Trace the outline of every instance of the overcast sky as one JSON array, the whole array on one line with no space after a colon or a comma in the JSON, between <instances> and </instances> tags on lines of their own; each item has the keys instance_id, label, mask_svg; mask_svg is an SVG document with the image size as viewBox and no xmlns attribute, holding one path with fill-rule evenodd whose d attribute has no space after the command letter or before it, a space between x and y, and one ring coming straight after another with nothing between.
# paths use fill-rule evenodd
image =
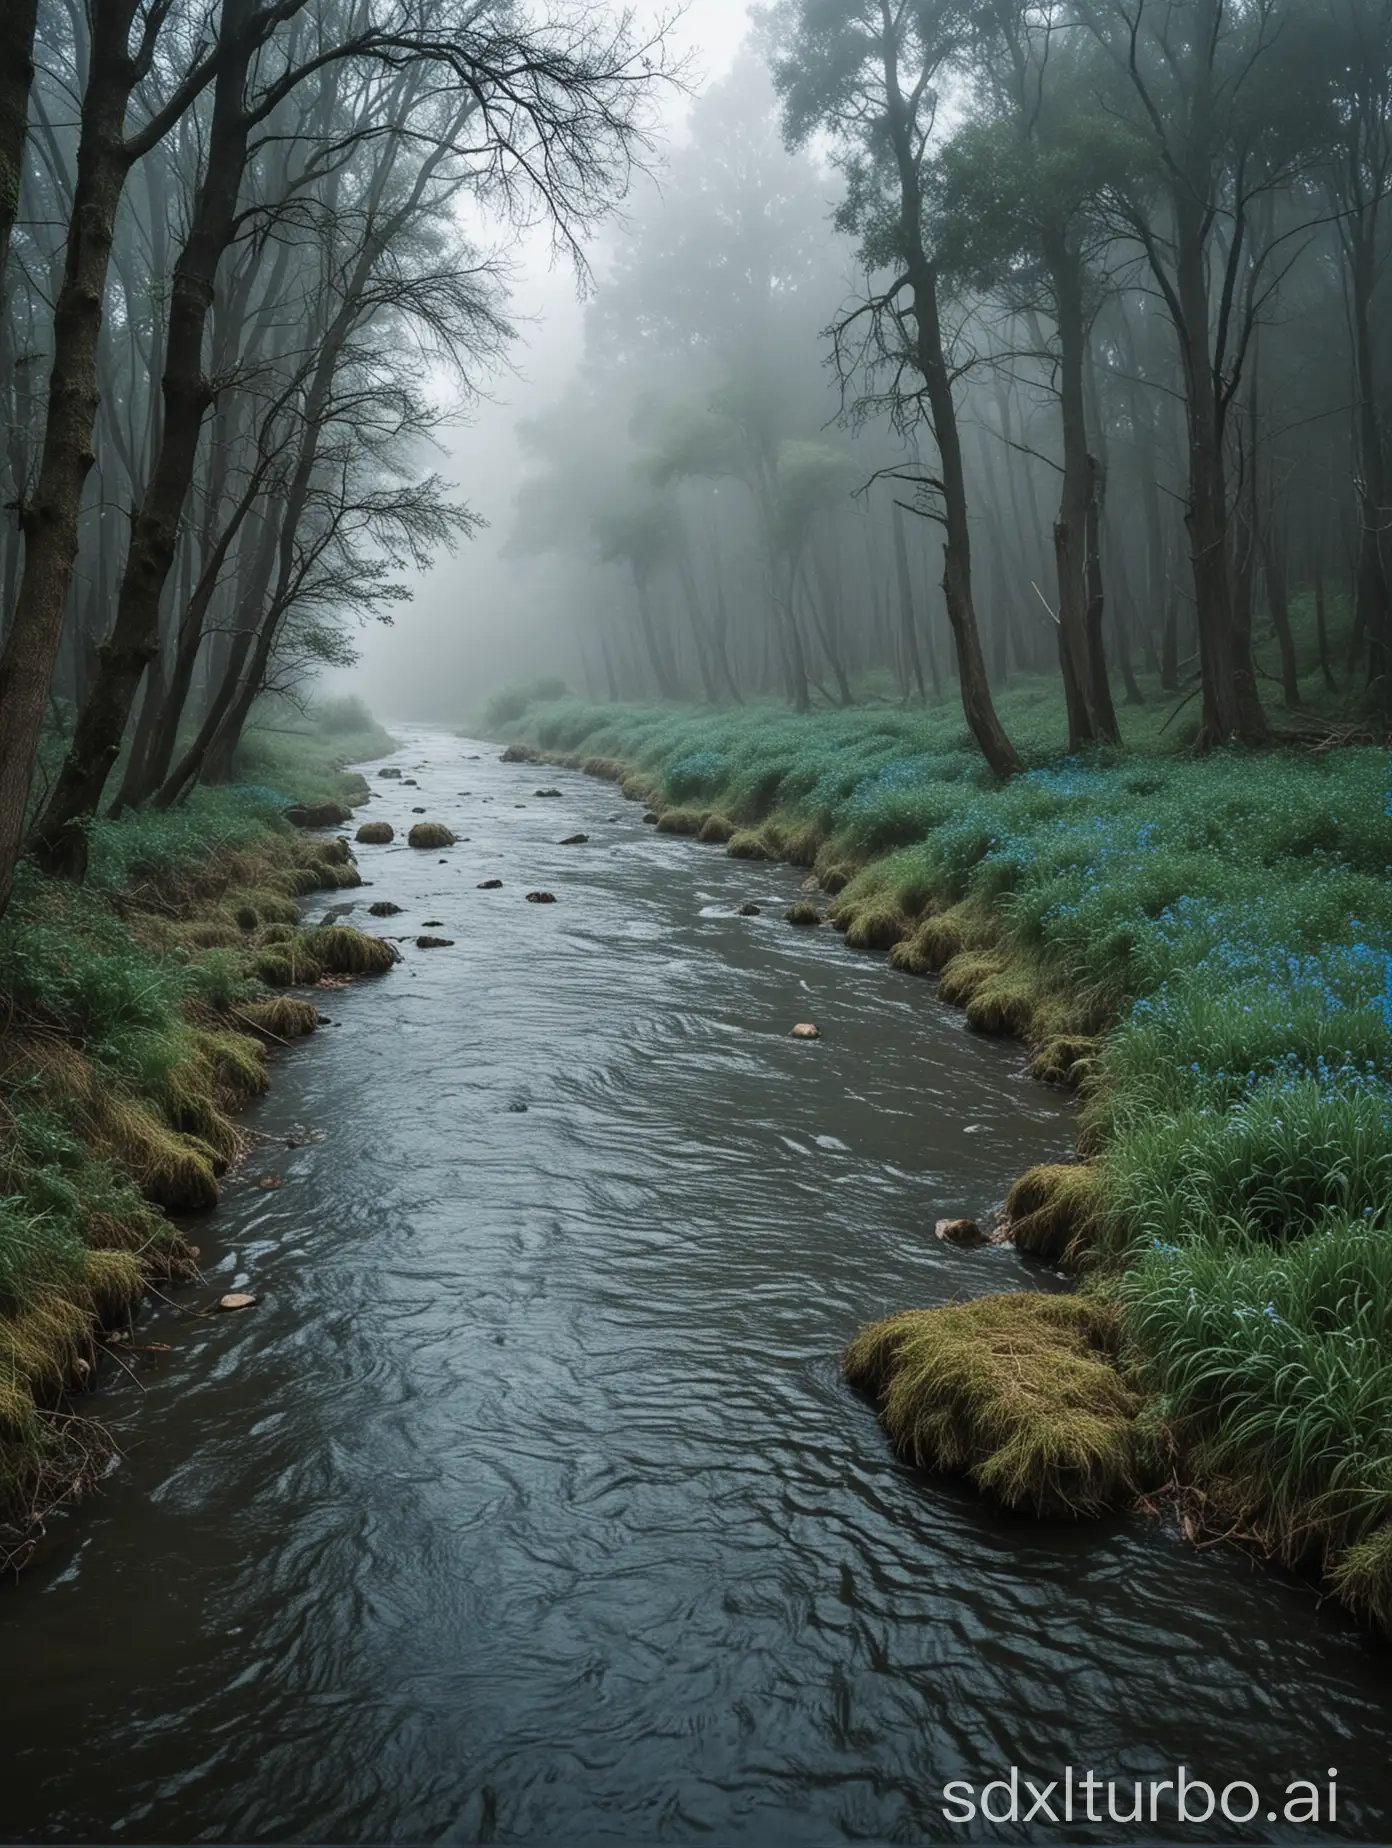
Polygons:
<instances>
[{"instance_id":1,"label":"overcast sky","mask_svg":"<svg viewBox=\"0 0 1392 1848\"><path fill-rule=\"evenodd\" d=\"M519 246L512 308L524 324L512 353L513 373L499 376L467 425L444 432L448 452L435 466L490 523L490 528L414 582L414 602L400 608L390 629L374 624L361 633L359 667L333 678L327 690L359 692L381 719L463 720L491 687L521 671L545 671L550 603L565 592L557 561L500 557L512 526L513 498L526 465L514 436L516 426L556 399L581 355L583 310L573 269L565 259L554 260L548 235L539 229ZM690 85L698 89L726 72L749 28L745 0L688 0L675 40L676 51L691 57ZM689 99L674 93L664 111L665 133L679 137ZM602 270L605 245L622 236L622 225L611 225L601 234L594 262ZM645 1L639 12L657 11Z\"/></svg>"}]
</instances>

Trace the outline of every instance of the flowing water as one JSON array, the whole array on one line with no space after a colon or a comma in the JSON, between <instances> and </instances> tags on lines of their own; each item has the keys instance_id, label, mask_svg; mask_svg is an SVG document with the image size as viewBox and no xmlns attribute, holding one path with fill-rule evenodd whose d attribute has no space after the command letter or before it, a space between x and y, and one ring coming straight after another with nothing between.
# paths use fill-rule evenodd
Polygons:
<instances>
[{"instance_id":1,"label":"flowing water","mask_svg":"<svg viewBox=\"0 0 1392 1848\"><path fill-rule=\"evenodd\" d=\"M1021 1167L1070 1148L1067 1102L1024 1077L1020 1048L975 1037L926 984L781 918L802 876L659 835L607 784L498 760L496 748L418 732L369 811L404 828L420 806L467 838L445 853L361 848L366 889L334 898L399 902L404 962L387 976L318 996L333 1024L278 1059L272 1095L246 1119L263 1141L197 1237L207 1282L141 1319L128 1373L112 1365L93 1408L121 1432L126 1461L0 1604L0 1836L67 1840L408 1841L1127 1839L1157 1830L945 1821L944 1782L1036 1773L1251 1779L1264 1798L1257 1822L1180 1829L1185 1840L1319 1834L1264 1822L1267 1794L1339 1767L1338 1834L1376 1838L1392 1823L1388 1656L1307 1587L1135 1521L1047 1526L995 1516L960 1485L923 1478L894 1461L868 1407L838 1382L837 1354L862 1319L990 1289L1052 1285L1009 1251L945 1249L931 1234L936 1217L988 1211ZM233 1287L260 1294L241 1316L199 1314ZM819 1023L820 1042L788 1038L797 1020ZM427 921L453 948L414 946Z\"/></svg>"}]
</instances>

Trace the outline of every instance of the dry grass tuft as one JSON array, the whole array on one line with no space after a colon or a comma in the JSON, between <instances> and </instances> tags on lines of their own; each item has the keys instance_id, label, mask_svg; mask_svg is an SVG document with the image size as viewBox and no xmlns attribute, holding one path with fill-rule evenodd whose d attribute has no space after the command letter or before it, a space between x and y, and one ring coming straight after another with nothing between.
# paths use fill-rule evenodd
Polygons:
<instances>
[{"instance_id":1,"label":"dry grass tuft","mask_svg":"<svg viewBox=\"0 0 1392 1848\"><path fill-rule=\"evenodd\" d=\"M365 844L388 844L395 839L395 831L391 825L384 821L375 821L362 824L356 832L356 841Z\"/></svg>"},{"instance_id":2,"label":"dry grass tuft","mask_svg":"<svg viewBox=\"0 0 1392 1848\"><path fill-rule=\"evenodd\" d=\"M727 852L731 857L748 860L767 860L777 857L770 851L762 832L746 829L736 831L729 839Z\"/></svg>"},{"instance_id":3,"label":"dry grass tuft","mask_svg":"<svg viewBox=\"0 0 1392 1848\"><path fill-rule=\"evenodd\" d=\"M846 942L853 948L877 951L889 950L908 936L913 926L894 905L881 901L870 901L853 907L846 926Z\"/></svg>"},{"instance_id":4,"label":"dry grass tuft","mask_svg":"<svg viewBox=\"0 0 1392 1848\"><path fill-rule=\"evenodd\" d=\"M940 997L948 1003L965 1007L980 988L1003 972L1001 958L983 952L961 951L952 957L942 968L939 991Z\"/></svg>"},{"instance_id":5,"label":"dry grass tuft","mask_svg":"<svg viewBox=\"0 0 1392 1848\"><path fill-rule=\"evenodd\" d=\"M385 939L362 932L348 925L334 924L303 932L301 942L308 953L323 970L339 974L357 975L384 972L401 959L398 950Z\"/></svg>"},{"instance_id":6,"label":"dry grass tuft","mask_svg":"<svg viewBox=\"0 0 1392 1848\"><path fill-rule=\"evenodd\" d=\"M657 824L658 832L686 836L697 836L706 817L706 812L684 807L673 807L661 812Z\"/></svg>"},{"instance_id":7,"label":"dry grass tuft","mask_svg":"<svg viewBox=\"0 0 1392 1848\"><path fill-rule=\"evenodd\" d=\"M698 831L697 838L700 842L711 844L724 844L729 842L738 831L737 824L727 816L713 810L705 816Z\"/></svg>"},{"instance_id":8,"label":"dry grass tuft","mask_svg":"<svg viewBox=\"0 0 1392 1848\"><path fill-rule=\"evenodd\" d=\"M1051 1264L1074 1263L1092 1242L1101 1222L1105 1194L1099 1169L1080 1163L1039 1164L1027 1170L1013 1185L1004 1204L1011 1235L1016 1247Z\"/></svg>"},{"instance_id":9,"label":"dry grass tuft","mask_svg":"<svg viewBox=\"0 0 1392 1848\"><path fill-rule=\"evenodd\" d=\"M315 1031L318 1023L318 1011L311 1002L285 995L277 995L266 1000L248 1003L236 1010L235 1020L252 1031L277 1041L289 1041Z\"/></svg>"},{"instance_id":10,"label":"dry grass tuft","mask_svg":"<svg viewBox=\"0 0 1392 1848\"><path fill-rule=\"evenodd\" d=\"M786 921L793 925L807 927L820 925L822 921L821 915L816 905L808 901L796 901L785 914Z\"/></svg>"},{"instance_id":11,"label":"dry grass tuft","mask_svg":"<svg viewBox=\"0 0 1392 1848\"><path fill-rule=\"evenodd\" d=\"M876 1395L885 1429L900 1452L921 1467L965 1475L984 1493L1007 1508L1048 1516L1096 1516L1128 1500L1136 1488L1136 1416L1140 1402L1113 1365L1119 1328L1114 1313L1080 1296L1014 1292L897 1316L861 1330L846 1352L842 1368L848 1381Z\"/></svg>"}]
</instances>

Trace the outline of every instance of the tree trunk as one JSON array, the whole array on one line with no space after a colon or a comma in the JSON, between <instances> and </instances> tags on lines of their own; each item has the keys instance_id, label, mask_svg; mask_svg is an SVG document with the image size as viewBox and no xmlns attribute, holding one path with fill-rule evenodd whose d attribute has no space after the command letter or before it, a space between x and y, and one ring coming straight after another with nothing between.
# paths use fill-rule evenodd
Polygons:
<instances>
[{"instance_id":1,"label":"tree trunk","mask_svg":"<svg viewBox=\"0 0 1392 1848\"><path fill-rule=\"evenodd\" d=\"M1200 195L1182 183L1175 188L1176 295L1180 311L1179 336L1184 367L1190 459L1187 523L1190 539L1202 685L1201 743L1210 746L1236 741L1253 746L1269 742L1269 732L1259 698L1251 655L1250 627L1234 607L1222 423L1209 345L1209 311L1204 216Z\"/></svg>"},{"instance_id":2,"label":"tree trunk","mask_svg":"<svg viewBox=\"0 0 1392 1848\"><path fill-rule=\"evenodd\" d=\"M37 0L5 0L0 9L0 315L5 311L5 276L11 232L17 212L22 181L24 145L27 137L29 98L34 71L33 53L37 19Z\"/></svg>"},{"instance_id":3,"label":"tree trunk","mask_svg":"<svg viewBox=\"0 0 1392 1848\"><path fill-rule=\"evenodd\" d=\"M53 349L42 456L35 494L20 513L26 557L13 620L0 661L0 916L6 907L24 835L27 801L76 560L83 485L93 462L93 434L99 400L97 356L115 216L131 161L123 137L126 108L139 73L127 50L137 0L94 0L89 78L83 98L75 187L61 285L53 316Z\"/></svg>"},{"instance_id":4,"label":"tree trunk","mask_svg":"<svg viewBox=\"0 0 1392 1848\"><path fill-rule=\"evenodd\" d=\"M78 721L70 748L36 829L33 847L48 871L79 878L85 869L87 835L81 823L95 812L121 744L141 678L159 648L161 599L175 556L183 510L193 476L200 431L214 392L203 368L203 342L220 260L235 234L238 198L247 156L249 125L243 92L254 43L246 27L253 0L225 0L221 41L227 49L217 76L206 163L189 233L173 271L162 392L164 410L160 446L133 522L114 626L100 650L100 668Z\"/></svg>"},{"instance_id":5,"label":"tree trunk","mask_svg":"<svg viewBox=\"0 0 1392 1848\"><path fill-rule=\"evenodd\" d=\"M964 715L990 769L1001 778L1017 774L1023 766L996 713L988 681L972 595L970 534L961 443L952 383L942 339L936 265L925 255L921 172L913 141L911 111L900 88L898 30L886 13L882 43L888 130L897 169L900 197L900 255L906 267L911 303L915 366L923 380L939 456L945 529L943 588L955 645Z\"/></svg>"},{"instance_id":6,"label":"tree trunk","mask_svg":"<svg viewBox=\"0 0 1392 1848\"><path fill-rule=\"evenodd\" d=\"M1338 684L1332 668L1327 622L1327 613L1322 563L1316 565L1314 591L1318 655L1326 690L1337 694Z\"/></svg>"},{"instance_id":7,"label":"tree trunk","mask_svg":"<svg viewBox=\"0 0 1392 1848\"><path fill-rule=\"evenodd\" d=\"M901 629L906 657L918 690L920 701L926 704L927 694L915 623L909 566L902 509L896 500L892 509L893 538L900 607Z\"/></svg>"}]
</instances>

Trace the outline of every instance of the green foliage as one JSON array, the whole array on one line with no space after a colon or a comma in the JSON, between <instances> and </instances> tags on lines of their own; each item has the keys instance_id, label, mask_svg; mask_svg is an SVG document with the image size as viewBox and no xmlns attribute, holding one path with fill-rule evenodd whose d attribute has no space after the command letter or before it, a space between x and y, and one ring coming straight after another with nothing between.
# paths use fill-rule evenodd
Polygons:
<instances>
[{"instance_id":1,"label":"green foliage","mask_svg":"<svg viewBox=\"0 0 1392 1848\"><path fill-rule=\"evenodd\" d=\"M1293 1558L1313 1546L1358 1609L1392 1615L1392 1162L1392 778L1385 750L1358 747L1315 754L1167 755L1157 713L1126 714L1131 753L1062 758L1063 717L1053 693L1025 686L1001 697L1001 715L1031 767L1004 788L988 779L955 711L870 708L800 716L766 703L731 712L561 703L529 713L525 733L546 750L627 763L660 787L662 801L729 818L733 851L786 853L808 830L820 844L818 867L859 869L832 908L832 920L881 944L901 924L914 933L892 952L898 968L946 970L945 986L983 1027L1033 1032L1048 1070L1082 1062L1089 1164L1031 1171L1011 1198L1026 1243L1052 1261L1085 1253L1124 1307L1127 1351L1195 1479L1241 1522ZM943 1378L931 1343L916 1350L912 1444L922 1444Z\"/></svg>"}]
</instances>

